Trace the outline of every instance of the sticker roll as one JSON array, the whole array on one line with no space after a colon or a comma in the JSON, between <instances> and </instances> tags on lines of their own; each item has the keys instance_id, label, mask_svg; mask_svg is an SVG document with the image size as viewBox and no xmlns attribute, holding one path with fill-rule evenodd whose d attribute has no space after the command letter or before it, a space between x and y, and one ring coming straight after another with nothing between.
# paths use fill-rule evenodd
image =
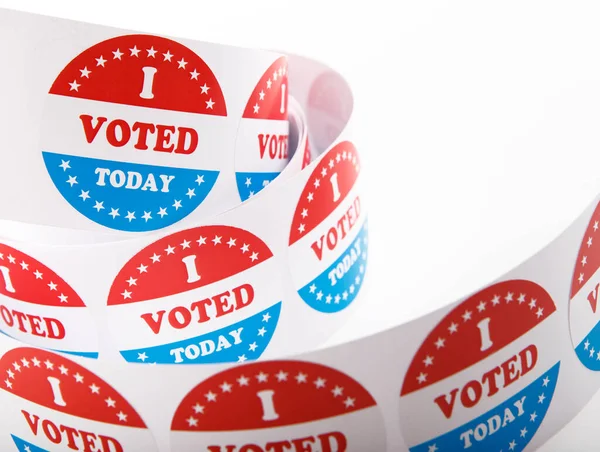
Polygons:
<instances>
[{"instance_id":1,"label":"sticker roll","mask_svg":"<svg viewBox=\"0 0 600 452\"><path fill-rule=\"evenodd\" d=\"M369 308L369 209L361 156L372 150L352 138L354 98L344 78L325 64L303 57L148 34L0 9L0 48L11 67L0 72L3 117L0 184L0 205L0 451L67 451L342 452L536 450L573 418L599 389L600 337L597 314L599 197L553 242L506 274L422 317L352 342L325 346L351 316Z\"/></svg>"}]
</instances>

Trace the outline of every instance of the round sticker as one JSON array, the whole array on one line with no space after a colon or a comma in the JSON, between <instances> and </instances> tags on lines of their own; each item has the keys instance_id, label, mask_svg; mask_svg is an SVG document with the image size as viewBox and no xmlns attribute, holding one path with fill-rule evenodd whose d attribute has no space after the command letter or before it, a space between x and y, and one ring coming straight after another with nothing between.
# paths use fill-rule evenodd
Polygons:
<instances>
[{"instance_id":1,"label":"round sticker","mask_svg":"<svg viewBox=\"0 0 600 452\"><path fill-rule=\"evenodd\" d=\"M106 40L84 51L68 64L51 87L47 101L41 147L46 168L55 186L67 202L93 222L114 229L126 231L150 231L166 227L186 217L204 201L213 187L219 174L220 160L214 146L215 140L224 132L225 102L219 83L206 63L190 49L179 43L165 38L146 35L127 35Z\"/></svg>"},{"instance_id":2,"label":"round sticker","mask_svg":"<svg viewBox=\"0 0 600 452\"><path fill-rule=\"evenodd\" d=\"M350 377L330 367L302 361L265 361L232 368L210 378L197 386L186 396L177 409L172 422L172 447L179 451L238 452L312 451L329 452L362 451L385 452L385 434L381 413L372 396L357 382Z\"/></svg>"},{"instance_id":3,"label":"round sticker","mask_svg":"<svg viewBox=\"0 0 600 452\"><path fill-rule=\"evenodd\" d=\"M49 349L96 359L98 355L98 339L93 317L80 297L64 280L49 268L29 255L7 245L0 243L0 332L25 343Z\"/></svg>"},{"instance_id":4,"label":"round sticker","mask_svg":"<svg viewBox=\"0 0 600 452\"><path fill-rule=\"evenodd\" d=\"M524 280L510 280L493 285L470 297L447 314L429 334L414 357L406 374L401 391L401 428L411 451L426 452L457 450L488 451L522 451L535 435L551 404L559 373L560 362L556 361L552 338L558 328L554 302L546 291L535 283Z\"/></svg>"},{"instance_id":5,"label":"round sticker","mask_svg":"<svg viewBox=\"0 0 600 452\"><path fill-rule=\"evenodd\" d=\"M126 399L102 379L80 365L54 353L32 348L16 348L6 353L0 360L0 373L2 377L2 408L0 414L2 418L3 434L10 434L18 450L23 452L69 450L106 452L157 451L154 438L139 415Z\"/></svg>"},{"instance_id":6,"label":"round sticker","mask_svg":"<svg viewBox=\"0 0 600 452\"><path fill-rule=\"evenodd\" d=\"M570 329L573 346L579 359L584 366L593 371L600 371L600 310L598 304L598 299L600 287L600 238L597 234L600 222L600 203L596 208L587 228L579 250L571 285L569 312Z\"/></svg>"},{"instance_id":7,"label":"round sticker","mask_svg":"<svg viewBox=\"0 0 600 452\"><path fill-rule=\"evenodd\" d=\"M365 215L361 210L360 197L355 187L360 169L358 155L354 146L348 142L343 142L334 147L321 160L312 173L303 191L295 211L289 241L289 257L292 276L300 297L311 307L321 312L330 313L341 311L352 303L361 288L367 261L368 236Z\"/></svg>"},{"instance_id":8,"label":"round sticker","mask_svg":"<svg viewBox=\"0 0 600 452\"><path fill-rule=\"evenodd\" d=\"M289 130L288 115L288 98L287 61L286 57L281 57L270 66L258 82L246 105L238 132L236 144L236 179L240 198L245 200L256 194L277 177L287 164L288 160L288 134Z\"/></svg>"},{"instance_id":9,"label":"round sticker","mask_svg":"<svg viewBox=\"0 0 600 452\"><path fill-rule=\"evenodd\" d=\"M281 285L280 267L265 243L248 231L230 226L202 226L166 236L142 250L125 265L112 285L108 301L108 313L112 331L123 356L128 362L174 364L193 364L239 362L257 359L267 347L275 331L281 308Z\"/></svg>"}]
</instances>

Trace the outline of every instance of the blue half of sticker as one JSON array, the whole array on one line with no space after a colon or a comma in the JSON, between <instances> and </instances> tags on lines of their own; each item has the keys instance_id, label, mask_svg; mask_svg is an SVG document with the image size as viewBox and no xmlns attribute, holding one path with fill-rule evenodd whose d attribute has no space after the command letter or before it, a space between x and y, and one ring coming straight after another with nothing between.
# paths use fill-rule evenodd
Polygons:
<instances>
[{"instance_id":1,"label":"blue half of sticker","mask_svg":"<svg viewBox=\"0 0 600 452\"><path fill-rule=\"evenodd\" d=\"M580 361L589 369L595 371L600 371L600 321L594 327L575 349L577 355Z\"/></svg>"},{"instance_id":2,"label":"blue half of sticker","mask_svg":"<svg viewBox=\"0 0 600 452\"><path fill-rule=\"evenodd\" d=\"M240 363L258 359L270 343L280 316L281 301L271 307L241 321L224 328L199 336L181 341L152 347L121 351L121 355L129 362L152 364L193 364Z\"/></svg>"},{"instance_id":3,"label":"blue half of sticker","mask_svg":"<svg viewBox=\"0 0 600 452\"><path fill-rule=\"evenodd\" d=\"M272 182L281 172L236 172L236 180L239 194L242 201L244 201L255 195Z\"/></svg>"},{"instance_id":4,"label":"blue half of sticker","mask_svg":"<svg viewBox=\"0 0 600 452\"><path fill-rule=\"evenodd\" d=\"M47 450L34 445L16 436L11 434L11 436L19 452L49 452Z\"/></svg>"},{"instance_id":5,"label":"blue half of sticker","mask_svg":"<svg viewBox=\"0 0 600 452\"><path fill-rule=\"evenodd\" d=\"M198 207L205 199L215 185L219 172L215 171L168 167L131 163L43 152L44 161L52 181L63 196L75 209L92 221L112 229L134 232L154 231L169 226L183 219Z\"/></svg>"},{"instance_id":6,"label":"blue half of sticker","mask_svg":"<svg viewBox=\"0 0 600 452\"><path fill-rule=\"evenodd\" d=\"M355 299L362 285L367 264L368 248L368 226L366 221L355 239L332 265L298 291L301 298L315 310L325 313L336 313L348 307Z\"/></svg>"},{"instance_id":7,"label":"blue half of sticker","mask_svg":"<svg viewBox=\"0 0 600 452\"><path fill-rule=\"evenodd\" d=\"M486 413L456 429L419 445L410 448L410 452L438 452L464 450L472 452L503 451L510 452L520 452L525 448L535 435L548 410L554 394L559 373L560 361L544 374L515 395Z\"/></svg>"}]
</instances>

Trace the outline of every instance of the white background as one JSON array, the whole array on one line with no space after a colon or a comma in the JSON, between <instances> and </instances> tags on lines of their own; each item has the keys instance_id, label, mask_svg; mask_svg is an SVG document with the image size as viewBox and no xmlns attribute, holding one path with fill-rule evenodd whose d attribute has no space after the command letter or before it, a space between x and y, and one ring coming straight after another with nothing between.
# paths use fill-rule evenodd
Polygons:
<instances>
[{"instance_id":1,"label":"white background","mask_svg":"<svg viewBox=\"0 0 600 452\"><path fill-rule=\"evenodd\" d=\"M0 6L149 32L243 46L285 50L323 60L346 76L355 93L356 136L370 182L370 267L372 287L367 305L333 341L340 341L386 328L419 316L485 284L541 248L569 224L600 188L600 6L595 2L554 2L408 1L372 0L364 2L304 1L156 1L109 0L97 1L0 0ZM600 398L544 448L545 452L598 450L600 432L595 423L600 416Z\"/></svg>"}]
</instances>

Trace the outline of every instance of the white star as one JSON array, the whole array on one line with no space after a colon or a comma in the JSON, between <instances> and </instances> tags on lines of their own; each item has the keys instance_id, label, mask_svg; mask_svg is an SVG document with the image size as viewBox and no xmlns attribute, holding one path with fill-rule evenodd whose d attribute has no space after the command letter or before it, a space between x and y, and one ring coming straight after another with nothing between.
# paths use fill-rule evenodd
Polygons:
<instances>
[{"instance_id":1,"label":"white star","mask_svg":"<svg viewBox=\"0 0 600 452\"><path fill-rule=\"evenodd\" d=\"M499 304L500 302L500 296L496 295L495 295L492 300L491 303L495 306Z\"/></svg>"},{"instance_id":2,"label":"white star","mask_svg":"<svg viewBox=\"0 0 600 452\"><path fill-rule=\"evenodd\" d=\"M530 308L530 309L534 309L536 306L536 299L531 299L530 303L528 304Z\"/></svg>"},{"instance_id":3,"label":"white star","mask_svg":"<svg viewBox=\"0 0 600 452\"><path fill-rule=\"evenodd\" d=\"M543 316L543 308L539 307L536 313L536 315L538 319L542 316Z\"/></svg>"},{"instance_id":4,"label":"white star","mask_svg":"<svg viewBox=\"0 0 600 452\"><path fill-rule=\"evenodd\" d=\"M206 105L207 109L213 109L213 107L215 103L214 100L213 102L211 97L207 102L206 100Z\"/></svg>"},{"instance_id":5,"label":"white star","mask_svg":"<svg viewBox=\"0 0 600 452\"><path fill-rule=\"evenodd\" d=\"M186 194L190 199L194 196L196 196L195 191L195 189L188 189L187 193Z\"/></svg>"},{"instance_id":6,"label":"white star","mask_svg":"<svg viewBox=\"0 0 600 452\"><path fill-rule=\"evenodd\" d=\"M182 208L181 201L179 200L175 200L173 206L171 207L175 207L176 210L179 210L177 209Z\"/></svg>"},{"instance_id":7,"label":"white star","mask_svg":"<svg viewBox=\"0 0 600 452\"><path fill-rule=\"evenodd\" d=\"M71 168L70 165L70 160L66 161L61 159L61 164L58 166L60 167L64 170L62 171L66 171L66 170Z\"/></svg>"},{"instance_id":8,"label":"white star","mask_svg":"<svg viewBox=\"0 0 600 452\"><path fill-rule=\"evenodd\" d=\"M347 398L344 402L344 404L346 407L347 408L353 407L355 403L355 399L348 397Z\"/></svg>"},{"instance_id":9,"label":"white star","mask_svg":"<svg viewBox=\"0 0 600 452\"><path fill-rule=\"evenodd\" d=\"M23 261L20 263L20 267L21 266L23 270L28 270L29 264L28 264Z\"/></svg>"},{"instance_id":10,"label":"white star","mask_svg":"<svg viewBox=\"0 0 600 452\"><path fill-rule=\"evenodd\" d=\"M540 404L544 402L546 397L545 396L543 392L542 394L538 396L538 403L540 403Z\"/></svg>"},{"instance_id":11,"label":"white star","mask_svg":"<svg viewBox=\"0 0 600 452\"><path fill-rule=\"evenodd\" d=\"M198 403L196 403L192 408L196 414L203 414L204 412L204 406L203 406Z\"/></svg>"},{"instance_id":12,"label":"white star","mask_svg":"<svg viewBox=\"0 0 600 452\"><path fill-rule=\"evenodd\" d=\"M37 280L38 279L42 279L43 277L43 273L39 272L39 270L36 270L34 273L34 274Z\"/></svg>"},{"instance_id":13,"label":"white star","mask_svg":"<svg viewBox=\"0 0 600 452\"><path fill-rule=\"evenodd\" d=\"M170 53L169 49L167 52L163 54L164 60L162 61L167 61L171 62L171 58L174 56Z\"/></svg>"},{"instance_id":14,"label":"white star","mask_svg":"<svg viewBox=\"0 0 600 452\"><path fill-rule=\"evenodd\" d=\"M69 91L79 91L79 87L81 86L78 82L77 84L77 80L72 80L74 81L68 84L72 87L71 88Z\"/></svg>"},{"instance_id":15,"label":"white star","mask_svg":"<svg viewBox=\"0 0 600 452\"><path fill-rule=\"evenodd\" d=\"M247 244L245 244L240 248L243 254L246 254L244 253L249 252L249 245Z\"/></svg>"},{"instance_id":16,"label":"white star","mask_svg":"<svg viewBox=\"0 0 600 452\"><path fill-rule=\"evenodd\" d=\"M307 375L303 373L300 372L295 378L298 384L302 383L306 383L307 381Z\"/></svg>"},{"instance_id":17,"label":"white star","mask_svg":"<svg viewBox=\"0 0 600 452\"><path fill-rule=\"evenodd\" d=\"M95 201L95 204L93 208L97 210L98 212L103 209L104 209L103 202L101 202Z\"/></svg>"},{"instance_id":18,"label":"white star","mask_svg":"<svg viewBox=\"0 0 600 452\"><path fill-rule=\"evenodd\" d=\"M264 100L265 94L263 90L261 90L261 92L259 94L259 100Z\"/></svg>"},{"instance_id":19,"label":"white star","mask_svg":"<svg viewBox=\"0 0 600 452\"><path fill-rule=\"evenodd\" d=\"M262 337L263 336L266 334L267 330L263 327L261 327L258 331L258 333L257 334Z\"/></svg>"},{"instance_id":20,"label":"white star","mask_svg":"<svg viewBox=\"0 0 600 452\"><path fill-rule=\"evenodd\" d=\"M216 245L221 243L221 239L222 237L220 236L216 236L216 234L212 241L215 246L216 246Z\"/></svg>"},{"instance_id":21,"label":"white star","mask_svg":"<svg viewBox=\"0 0 600 452\"><path fill-rule=\"evenodd\" d=\"M112 398L108 397L109 398L105 399L105 402L109 408L110 407L115 408L116 404L116 403Z\"/></svg>"},{"instance_id":22,"label":"white star","mask_svg":"<svg viewBox=\"0 0 600 452\"><path fill-rule=\"evenodd\" d=\"M238 363L242 363L246 361L248 359L244 356L246 355L242 355L238 357Z\"/></svg>"},{"instance_id":23,"label":"white star","mask_svg":"<svg viewBox=\"0 0 600 452\"><path fill-rule=\"evenodd\" d=\"M253 112L254 114L258 114L260 107L258 104L255 104L253 107Z\"/></svg>"},{"instance_id":24,"label":"white star","mask_svg":"<svg viewBox=\"0 0 600 452\"><path fill-rule=\"evenodd\" d=\"M141 352L143 353L138 353L138 357L137 359L143 362L145 362L146 359L148 359L148 357L145 352Z\"/></svg>"},{"instance_id":25,"label":"white star","mask_svg":"<svg viewBox=\"0 0 600 452\"><path fill-rule=\"evenodd\" d=\"M458 324L452 322L450 326L448 327L448 331L452 334L456 333L458 329Z\"/></svg>"},{"instance_id":26,"label":"white star","mask_svg":"<svg viewBox=\"0 0 600 452\"><path fill-rule=\"evenodd\" d=\"M507 303L513 300L513 294L512 292L508 292L506 296L505 295L505 300Z\"/></svg>"},{"instance_id":27,"label":"white star","mask_svg":"<svg viewBox=\"0 0 600 452\"><path fill-rule=\"evenodd\" d=\"M202 246L202 245L206 244L206 238L203 236L199 236L201 237L197 240L196 241L198 244L198 246Z\"/></svg>"},{"instance_id":28,"label":"white star","mask_svg":"<svg viewBox=\"0 0 600 452\"><path fill-rule=\"evenodd\" d=\"M129 212L129 210L126 216L126 219L130 220L128 221L130 222L135 219L136 219L135 214L135 212Z\"/></svg>"},{"instance_id":29,"label":"white star","mask_svg":"<svg viewBox=\"0 0 600 452\"><path fill-rule=\"evenodd\" d=\"M267 89L270 89L272 85L272 82L269 78L267 81Z\"/></svg>"},{"instance_id":30,"label":"white star","mask_svg":"<svg viewBox=\"0 0 600 452\"><path fill-rule=\"evenodd\" d=\"M69 176L67 183L70 184L70 185L72 188L74 184L78 184L76 176Z\"/></svg>"},{"instance_id":31,"label":"white star","mask_svg":"<svg viewBox=\"0 0 600 452\"><path fill-rule=\"evenodd\" d=\"M204 179L204 175L198 175L196 179L196 183L199 185L200 185L205 182Z\"/></svg>"},{"instance_id":32,"label":"white star","mask_svg":"<svg viewBox=\"0 0 600 452\"><path fill-rule=\"evenodd\" d=\"M113 59L117 59L121 60L121 58L123 55L123 53L119 50L121 49L117 49L117 50L112 52L114 56Z\"/></svg>"},{"instance_id":33,"label":"white star","mask_svg":"<svg viewBox=\"0 0 600 452\"><path fill-rule=\"evenodd\" d=\"M188 63L182 58L181 60L177 62L178 64L178 68L181 69L185 69L185 68Z\"/></svg>"},{"instance_id":34,"label":"white star","mask_svg":"<svg viewBox=\"0 0 600 452\"><path fill-rule=\"evenodd\" d=\"M120 216L118 207L117 209L111 208L111 212L108 214L113 217L114 220L117 216Z\"/></svg>"},{"instance_id":35,"label":"white star","mask_svg":"<svg viewBox=\"0 0 600 452\"><path fill-rule=\"evenodd\" d=\"M149 57L155 58L155 56L157 52L152 46L150 49L147 49L148 54L148 58Z\"/></svg>"},{"instance_id":36,"label":"white star","mask_svg":"<svg viewBox=\"0 0 600 452\"><path fill-rule=\"evenodd\" d=\"M521 437L525 437L528 432L526 427L520 430L520 435Z\"/></svg>"},{"instance_id":37,"label":"white star","mask_svg":"<svg viewBox=\"0 0 600 452\"><path fill-rule=\"evenodd\" d=\"M12 265L13 264L16 262L16 258L14 258L11 254L10 256L9 254L8 259Z\"/></svg>"},{"instance_id":38,"label":"white star","mask_svg":"<svg viewBox=\"0 0 600 452\"><path fill-rule=\"evenodd\" d=\"M80 193L79 197L82 198L84 202L85 201L90 198L89 191L87 191L81 190L81 195Z\"/></svg>"},{"instance_id":39,"label":"white star","mask_svg":"<svg viewBox=\"0 0 600 452\"><path fill-rule=\"evenodd\" d=\"M202 86L201 87L201 94L207 94L209 89L210 89L206 84L206 83Z\"/></svg>"},{"instance_id":40,"label":"white star","mask_svg":"<svg viewBox=\"0 0 600 452\"><path fill-rule=\"evenodd\" d=\"M313 193L311 192L312 193L308 193L307 198L308 202L312 202L312 201L314 197Z\"/></svg>"},{"instance_id":41,"label":"white star","mask_svg":"<svg viewBox=\"0 0 600 452\"><path fill-rule=\"evenodd\" d=\"M232 238L230 238L228 242L227 243L227 244L230 248L236 245L236 239Z\"/></svg>"},{"instance_id":42,"label":"white star","mask_svg":"<svg viewBox=\"0 0 600 452\"><path fill-rule=\"evenodd\" d=\"M224 383L220 385L222 392L231 392L232 389L232 385L226 382L224 382Z\"/></svg>"},{"instance_id":43,"label":"white star","mask_svg":"<svg viewBox=\"0 0 600 452\"><path fill-rule=\"evenodd\" d=\"M440 339L439 337L435 343L436 348L438 349L444 347L445 343L445 339L444 339L440 337Z\"/></svg>"},{"instance_id":44,"label":"white star","mask_svg":"<svg viewBox=\"0 0 600 452\"><path fill-rule=\"evenodd\" d=\"M546 387L549 383L550 380L549 377L546 376L543 380L543 386Z\"/></svg>"},{"instance_id":45,"label":"white star","mask_svg":"<svg viewBox=\"0 0 600 452\"><path fill-rule=\"evenodd\" d=\"M191 79L192 80L198 80L198 76L201 74L197 72L195 68L191 73L190 71Z\"/></svg>"},{"instance_id":46,"label":"white star","mask_svg":"<svg viewBox=\"0 0 600 452\"><path fill-rule=\"evenodd\" d=\"M159 215L160 215L162 219L165 215L168 215L166 211L166 208L159 208L158 216Z\"/></svg>"},{"instance_id":47,"label":"white star","mask_svg":"<svg viewBox=\"0 0 600 452\"><path fill-rule=\"evenodd\" d=\"M122 295L124 299L131 299L132 292L128 291L129 290L124 290L124 292L120 294Z\"/></svg>"},{"instance_id":48,"label":"white star","mask_svg":"<svg viewBox=\"0 0 600 452\"><path fill-rule=\"evenodd\" d=\"M169 245L165 250L165 252L168 254L166 255L174 254L175 252L175 248Z\"/></svg>"},{"instance_id":49,"label":"white star","mask_svg":"<svg viewBox=\"0 0 600 452\"><path fill-rule=\"evenodd\" d=\"M253 252L250 257L250 258L253 262L258 259L258 254L257 252Z\"/></svg>"},{"instance_id":50,"label":"white star","mask_svg":"<svg viewBox=\"0 0 600 452\"><path fill-rule=\"evenodd\" d=\"M537 420L538 414L537 416L536 412L532 412L530 416L530 420L531 422L535 422L536 418Z\"/></svg>"},{"instance_id":51,"label":"white star","mask_svg":"<svg viewBox=\"0 0 600 452\"><path fill-rule=\"evenodd\" d=\"M61 293L58 297L59 298L61 303L68 303L68 296L65 295Z\"/></svg>"},{"instance_id":52,"label":"white star","mask_svg":"<svg viewBox=\"0 0 600 452\"><path fill-rule=\"evenodd\" d=\"M438 450L438 449L436 445L437 444L433 444L428 446L428 452L437 452Z\"/></svg>"},{"instance_id":53,"label":"white star","mask_svg":"<svg viewBox=\"0 0 600 452\"><path fill-rule=\"evenodd\" d=\"M268 323L268 321L269 321L271 317L269 313L265 313L264 315L263 313L263 317L262 321Z\"/></svg>"},{"instance_id":54,"label":"white star","mask_svg":"<svg viewBox=\"0 0 600 452\"><path fill-rule=\"evenodd\" d=\"M471 311L466 310L462 317L465 322L471 319Z\"/></svg>"},{"instance_id":55,"label":"white star","mask_svg":"<svg viewBox=\"0 0 600 452\"><path fill-rule=\"evenodd\" d=\"M118 414L117 412L117 416L119 420L119 421L124 422L128 421L127 420L127 415L121 411Z\"/></svg>"},{"instance_id":56,"label":"white star","mask_svg":"<svg viewBox=\"0 0 600 452\"><path fill-rule=\"evenodd\" d=\"M245 184L247 188L248 187L250 186L252 182L251 183L251 178L246 178Z\"/></svg>"},{"instance_id":57,"label":"white star","mask_svg":"<svg viewBox=\"0 0 600 452\"><path fill-rule=\"evenodd\" d=\"M303 233L305 230L305 225L301 223L298 228L298 232L301 233Z\"/></svg>"},{"instance_id":58,"label":"white star","mask_svg":"<svg viewBox=\"0 0 600 452\"><path fill-rule=\"evenodd\" d=\"M336 386L332 391L333 396L336 397L342 396L343 392L343 388L339 386Z\"/></svg>"},{"instance_id":59,"label":"white star","mask_svg":"<svg viewBox=\"0 0 600 452\"><path fill-rule=\"evenodd\" d=\"M136 279L132 277L130 277L126 282L128 283L130 287L133 285L137 285L137 279Z\"/></svg>"},{"instance_id":60,"label":"white star","mask_svg":"<svg viewBox=\"0 0 600 452\"><path fill-rule=\"evenodd\" d=\"M583 256L581 263L583 267L584 266L587 264L587 256Z\"/></svg>"},{"instance_id":61,"label":"white star","mask_svg":"<svg viewBox=\"0 0 600 452\"><path fill-rule=\"evenodd\" d=\"M314 381L315 387L318 389L324 388L326 383L326 380L320 377L316 380Z\"/></svg>"},{"instance_id":62,"label":"white star","mask_svg":"<svg viewBox=\"0 0 600 452\"><path fill-rule=\"evenodd\" d=\"M155 252L151 257L152 263L160 262L161 255L157 255Z\"/></svg>"},{"instance_id":63,"label":"white star","mask_svg":"<svg viewBox=\"0 0 600 452\"><path fill-rule=\"evenodd\" d=\"M100 389L97 385L93 384L89 386L90 389L93 394L99 394L100 390Z\"/></svg>"},{"instance_id":64,"label":"white star","mask_svg":"<svg viewBox=\"0 0 600 452\"><path fill-rule=\"evenodd\" d=\"M142 264L136 269L141 273L139 274L147 272L147 269L149 267Z\"/></svg>"},{"instance_id":65,"label":"white star","mask_svg":"<svg viewBox=\"0 0 600 452\"><path fill-rule=\"evenodd\" d=\"M428 355L423 361L424 365L427 367L428 367L433 364L433 357Z\"/></svg>"},{"instance_id":66,"label":"white star","mask_svg":"<svg viewBox=\"0 0 600 452\"><path fill-rule=\"evenodd\" d=\"M135 45L134 47L129 49L131 53L130 57L131 56L134 56L139 57L140 48L139 50Z\"/></svg>"},{"instance_id":67,"label":"white star","mask_svg":"<svg viewBox=\"0 0 600 452\"><path fill-rule=\"evenodd\" d=\"M254 342L249 345L249 351L253 352L256 351L257 347L258 347L256 343L257 342Z\"/></svg>"},{"instance_id":68,"label":"white star","mask_svg":"<svg viewBox=\"0 0 600 452\"><path fill-rule=\"evenodd\" d=\"M186 240L182 240L184 241L179 245L183 248L181 249L185 249L190 248L191 242Z\"/></svg>"},{"instance_id":69,"label":"white star","mask_svg":"<svg viewBox=\"0 0 600 452\"><path fill-rule=\"evenodd\" d=\"M259 383L263 383L268 381L268 374L266 374L263 372L262 372L257 375L256 376L257 380Z\"/></svg>"},{"instance_id":70,"label":"white star","mask_svg":"<svg viewBox=\"0 0 600 452\"><path fill-rule=\"evenodd\" d=\"M516 443L513 439L509 444L509 448L510 450L514 450L516 447Z\"/></svg>"},{"instance_id":71,"label":"white star","mask_svg":"<svg viewBox=\"0 0 600 452\"><path fill-rule=\"evenodd\" d=\"M418 383L422 384L422 383L426 382L427 378L427 374L422 372L418 375L417 379Z\"/></svg>"},{"instance_id":72,"label":"white star","mask_svg":"<svg viewBox=\"0 0 600 452\"><path fill-rule=\"evenodd\" d=\"M81 374L77 373L74 376L75 379L77 383L83 383L84 379L84 378ZM35 363L34 364L35 366Z\"/></svg>"},{"instance_id":73,"label":"white star","mask_svg":"<svg viewBox=\"0 0 600 452\"><path fill-rule=\"evenodd\" d=\"M81 75L81 77L84 77L89 79L89 75L91 74L91 71L88 70L86 65L86 67L83 68L85 69L80 69Z\"/></svg>"},{"instance_id":74,"label":"white star","mask_svg":"<svg viewBox=\"0 0 600 452\"><path fill-rule=\"evenodd\" d=\"M196 427L198 424L198 420L192 416L190 416L190 417L186 419L186 423L187 422L189 427Z\"/></svg>"},{"instance_id":75,"label":"white star","mask_svg":"<svg viewBox=\"0 0 600 452\"><path fill-rule=\"evenodd\" d=\"M483 312L485 310L486 304L484 301L482 301L478 304L477 309L479 312Z\"/></svg>"},{"instance_id":76,"label":"white star","mask_svg":"<svg viewBox=\"0 0 600 452\"><path fill-rule=\"evenodd\" d=\"M303 209L301 214L302 218L306 218L308 215L308 209L304 208L306 209Z\"/></svg>"},{"instance_id":77,"label":"white star","mask_svg":"<svg viewBox=\"0 0 600 452\"><path fill-rule=\"evenodd\" d=\"M49 287L51 291L53 291L57 290L57 284L56 284L51 281L48 285L48 287Z\"/></svg>"},{"instance_id":78,"label":"white star","mask_svg":"<svg viewBox=\"0 0 600 452\"><path fill-rule=\"evenodd\" d=\"M108 61L104 59L103 56L99 56L101 57L95 59L97 62L97 66L100 66L105 67L105 63Z\"/></svg>"},{"instance_id":79,"label":"white star","mask_svg":"<svg viewBox=\"0 0 600 452\"><path fill-rule=\"evenodd\" d=\"M246 377L242 375L241 377L237 379L238 384L241 386L248 386L249 384L249 378Z\"/></svg>"},{"instance_id":80,"label":"white star","mask_svg":"<svg viewBox=\"0 0 600 452\"><path fill-rule=\"evenodd\" d=\"M275 376L278 381L278 382L287 381L288 374L287 372L279 371Z\"/></svg>"}]
</instances>

